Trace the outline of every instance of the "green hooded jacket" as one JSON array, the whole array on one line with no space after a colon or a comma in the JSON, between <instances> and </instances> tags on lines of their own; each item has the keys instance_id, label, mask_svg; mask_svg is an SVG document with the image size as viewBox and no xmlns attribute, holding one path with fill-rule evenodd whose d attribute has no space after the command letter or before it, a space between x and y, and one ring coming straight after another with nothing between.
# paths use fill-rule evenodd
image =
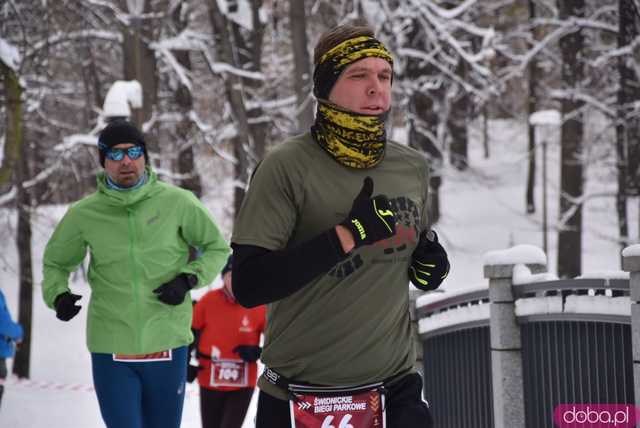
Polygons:
<instances>
[{"instance_id":1,"label":"green hooded jacket","mask_svg":"<svg viewBox=\"0 0 640 428\"><path fill-rule=\"evenodd\" d=\"M99 353L142 354L170 349L191 343L192 302L188 295L180 305L173 306L162 303L152 291L182 272L196 274L199 286L210 284L228 259L229 248L205 206L189 191L159 181L152 170L147 168L148 182L138 189L127 191L112 190L107 187L104 173L98 174L98 191L72 205L56 228L45 249L42 290L45 303L52 308L55 298L60 294L69 290L68 277L83 261L88 247L90 254L88 277L91 290L87 321L87 344L89 351ZM201 253L196 260L189 262L189 246L198 248Z\"/></svg>"}]
</instances>

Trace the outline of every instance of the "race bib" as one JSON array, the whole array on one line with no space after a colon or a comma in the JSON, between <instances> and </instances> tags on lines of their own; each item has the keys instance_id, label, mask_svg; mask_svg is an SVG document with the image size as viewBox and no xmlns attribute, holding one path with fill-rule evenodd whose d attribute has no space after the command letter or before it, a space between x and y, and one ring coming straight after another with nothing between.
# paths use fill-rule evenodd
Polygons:
<instances>
[{"instance_id":1,"label":"race bib","mask_svg":"<svg viewBox=\"0 0 640 428\"><path fill-rule=\"evenodd\" d=\"M248 364L241 360L219 359L211 359L211 369L210 386L215 387L248 387Z\"/></svg>"},{"instance_id":2,"label":"race bib","mask_svg":"<svg viewBox=\"0 0 640 428\"><path fill-rule=\"evenodd\" d=\"M130 362L147 362L168 361L172 361L172 351L170 348L169 350L146 354L129 355L127 354L113 354L113 361Z\"/></svg>"},{"instance_id":3,"label":"race bib","mask_svg":"<svg viewBox=\"0 0 640 428\"><path fill-rule=\"evenodd\" d=\"M289 389L295 398L289 401L290 407L291 423L293 428L386 428L385 397L381 390L382 383L378 383L355 389L306 387L298 385L290 385Z\"/></svg>"}]
</instances>

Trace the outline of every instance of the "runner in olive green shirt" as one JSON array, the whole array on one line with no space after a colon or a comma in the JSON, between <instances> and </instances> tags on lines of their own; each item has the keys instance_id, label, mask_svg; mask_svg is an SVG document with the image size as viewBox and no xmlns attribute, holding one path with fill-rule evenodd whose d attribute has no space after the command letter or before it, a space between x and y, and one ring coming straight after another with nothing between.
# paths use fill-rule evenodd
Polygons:
<instances>
[{"instance_id":1,"label":"runner in olive green shirt","mask_svg":"<svg viewBox=\"0 0 640 428\"><path fill-rule=\"evenodd\" d=\"M449 267L445 250L435 241L426 240L428 168L425 156L412 149L386 140L384 121L390 106L392 56L366 27L343 26L322 37L316 49L315 94L319 102L315 124L309 133L288 140L274 148L257 168L236 221L232 242L235 256L233 289L240 303L249 306L268 303L266 339L262 359L272 375L261 377L257 427L290 427L287 393L274 376L305 384L329 386L353 386L385 381L391 393L388 409L390 426L406 428L429 426L430 414L420 396L421 380L413 370L415 351L409 316L408 280L424 289L435 289L446 275Z\"/></svg>"}]
</instances>

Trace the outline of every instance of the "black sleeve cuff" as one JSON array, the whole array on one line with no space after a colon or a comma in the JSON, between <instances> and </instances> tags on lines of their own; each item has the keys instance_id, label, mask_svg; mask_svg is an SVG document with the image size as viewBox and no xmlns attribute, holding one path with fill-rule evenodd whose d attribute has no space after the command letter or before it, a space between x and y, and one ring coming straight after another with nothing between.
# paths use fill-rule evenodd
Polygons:
<instances>
[{"instance_id":1,"label":"black sleeve cuff","mask_svg":"<svg viewBox=\"0 0 640 428\"><path fill-rule=\"evenodd\" d=\"M232 244L234 251L234 261L232 271L232 286L234 294L239 303L246 307L252 307L276 301L285 298L304 287L316 277L329 271L339 262L346 258L347 254L343 250L334 227L297 246L281 250L271 251L261 247L249 245Z\"/></svg>"}]
</instances>

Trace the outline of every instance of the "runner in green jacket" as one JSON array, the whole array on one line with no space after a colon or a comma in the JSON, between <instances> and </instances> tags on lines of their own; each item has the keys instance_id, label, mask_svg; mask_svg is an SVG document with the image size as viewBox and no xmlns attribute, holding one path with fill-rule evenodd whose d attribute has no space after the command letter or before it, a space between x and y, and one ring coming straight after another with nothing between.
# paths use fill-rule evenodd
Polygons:
<instances>
[{"instance_id":1,"label":"runner in green jacket","mask_svg":"<svg viewBox=\"0 0 640 428\"><path fill-rule=\"evenodd\" d=\"M92 355L94 380L102 414L108 427L179 427L183 401L186 360L186 346L193 341L191 330L192 308L191 299L185 297L190 289L210 283L222 268L228 256L229 248L207 210L191 192L160 181L147 163L146 148L143 136L137 128L128 122L118 121L108 125L99 136L100 160L106 171L98 175L98 191L71 206L55 230L45 249L42 290L46 304L55 310L58 318L66 322L77 314L81 307L76 303L81 297L70 292L67 279L83 260L88 249L90 256L88 279L91 289L87 320L87 346ZM156 402L157 415L144 414L149 402ZM190 247L198 248L200 255L196 260L189 261ZM130 396L129 391L139 391L143 400ZM126 384L133 378L138 378L135 385ZM168 394L160 396L165 388Z\"/></svg>"}]
</instances>

